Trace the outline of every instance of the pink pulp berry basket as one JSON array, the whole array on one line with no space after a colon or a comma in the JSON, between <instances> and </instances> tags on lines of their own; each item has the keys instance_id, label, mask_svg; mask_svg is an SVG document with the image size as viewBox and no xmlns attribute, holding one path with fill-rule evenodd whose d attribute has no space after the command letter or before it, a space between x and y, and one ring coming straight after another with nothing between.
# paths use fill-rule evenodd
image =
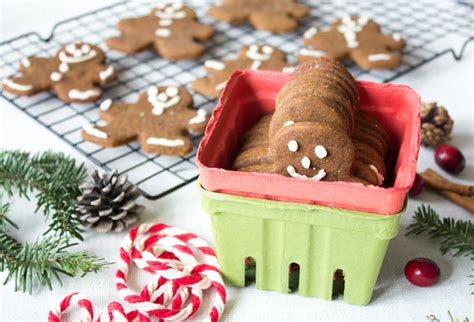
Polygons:
<instances>
[{"instance_id":1,"label":"pink pulp berry basket","mask_svg":"<svg viewBox=\"0 0 474 322\"><path fill-rule=\"evenodd\" d=\"M291 79L291 74L278 72L246 70L235 72L229 80L212 115L197 153L197 162L200 169L200 184L208 191L272 200L314 204L386 215L398 214L404 206L406 195L414 180L420 143L420 99L416 92L408 86L395 84L381 84L364 81L357 81L361 102L360 109L374 116L384 124L391 139L391 144L387 159L387 177L383 187L367 186L359 183L314 181L297 179L275 174L241 172L229 170L239 150L243 136L264 114L274 110L276 97L281 88Z\"/></svg>"}]
</instances>

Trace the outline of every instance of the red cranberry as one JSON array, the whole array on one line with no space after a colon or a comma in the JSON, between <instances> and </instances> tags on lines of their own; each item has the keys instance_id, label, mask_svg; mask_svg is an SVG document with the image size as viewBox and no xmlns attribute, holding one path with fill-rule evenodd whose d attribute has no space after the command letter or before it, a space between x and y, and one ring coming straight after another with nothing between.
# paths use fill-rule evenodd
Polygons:
<instances>
[{"instance_id":1,"label":"red cranberry","mask_svg":"<svg viewBox=\"0 0 474 322\"><path fill-rule=\"evenodd\" d=\"M431 260L426 258L416 258L409 261L406 265L404 270L405 276L411 283L417 286L424 287L431 286L438 282L440 275L440 270L437 264Z\"/></svg>"},{"instance_id":2,"label":"red cranberry","mask_svg":"<svg viewBox=\"0 0 474 322\"><path fill-rule=\"evenodd\" d=\"M415 179L413 184L409 192L409 196L411 197L415 197L421 193L424 187L425 183L423 178L417 173L416 174Z\"/></svg>"},{"instance_id":3,"label":"red cranberry","mask_svg":"<svg viewBox=\"0 0 474 322\"><path fill-rule=\"evenodd\" d=\"M458 174L464 169L465 165L465 159L463 155L460 150L453 146L448 144L441 144L436 148L435 153L435 160L438 165L443 169L449 173L454 174Z\"/></svg>"}]
</instances>

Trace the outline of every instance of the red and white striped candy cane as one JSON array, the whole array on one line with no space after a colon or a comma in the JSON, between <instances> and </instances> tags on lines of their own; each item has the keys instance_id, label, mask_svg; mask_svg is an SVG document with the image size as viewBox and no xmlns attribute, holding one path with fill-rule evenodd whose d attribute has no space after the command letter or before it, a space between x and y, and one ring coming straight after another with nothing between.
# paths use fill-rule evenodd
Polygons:
<instances>
[{"instance_id":1,"label":"red and white striped candy cane","mask_svg":"<svg viewBox=\"0 0 474 322\"><path fill-rule=\"evenodd\" d=\"M202 291L207 289L214 288L216 292L214 304L209 315L210 321L217 321L222 313L226 299L226 290L218 266L216 255L206 242L194 235L178 228L171 227L164 224L143 224L131 230L122 243L120 251L121 260L116 275L116 287L121 298L129 303L134 305L142 316L153 316L160 319L173 320L184 320L191 317L197 311L202 301ZM147 284L139 294L130 289L127 284L127 277L132 260L141 268L158 276ZM191 247L199 251L203 257L205 263L200 263L196 257Z\"/></svg>"},{"instance_id":2,"label":"red and white striped candy cane","mask_svg":"<svg viewBox=\"0 0 474 322\"><path fill-rule=\"evenodd\" d=\"M180 229L161 224L143 224L132 229L122 243L120 250L119 268L116 273L115 283L120 297L137 309L126 314L122 306L116 302L109 303L106 310L102 313L98 321L150 321L150 316L163 320L184 320L193 316L200 307L204 290L213 288L216 293L214 304L208 317L209 321L218 321L223 311L226 300L226 290L218 266L216 255L206 242L194 235ZM67 309L71 304L77 304L82 310L81 321L92 321L93 317L92 305L89 300L79 293L74 293L68 296L50 311L48 318L50 322L60 322L61 313ZM129 270L132 261L140 268L153 274L153 278L147 283L140 293L136 293L128 287L127 280ZM204 263L199 262L192 248L198 251L203 259Z\"/></svg>"}]
</instances>

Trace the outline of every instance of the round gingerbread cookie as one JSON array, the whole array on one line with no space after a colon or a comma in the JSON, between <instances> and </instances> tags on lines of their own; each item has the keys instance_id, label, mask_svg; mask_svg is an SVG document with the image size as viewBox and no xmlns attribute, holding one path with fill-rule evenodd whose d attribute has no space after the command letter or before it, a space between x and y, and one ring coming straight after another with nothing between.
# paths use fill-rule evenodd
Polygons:
<instances>
[{"instance_id":1,"label":"round gingerbread cookie","mask_svg":"<svg viewBox=\"0 0 474 322\"><path fill-rule=\"evenodd\" d=\"M301 179L309 179L318 181L322 180L329 181L344 181L352 177L352 169L355 158L355 151L350 137L343 131L321 123L307 122L300 122L290 126L284 127L271 139L270 148L270 153L273 159L276 172L283 175Z\"/></svg>"}]
</instances>

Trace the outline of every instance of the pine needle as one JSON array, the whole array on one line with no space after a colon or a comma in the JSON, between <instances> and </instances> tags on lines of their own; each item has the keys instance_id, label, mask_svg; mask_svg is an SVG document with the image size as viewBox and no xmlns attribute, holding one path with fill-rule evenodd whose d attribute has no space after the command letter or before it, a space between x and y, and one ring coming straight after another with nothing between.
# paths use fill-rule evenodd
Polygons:
<instances>
[{"instance_id":1,"label":"pine needle","mask_svg":"<svg viewBox=\"0 0 474 322\"><path fill-rule=\"evenodd\" d=\"M474 260L474 224L469 221L457 220L450 218L442 218L429 206L422 205L416 211L413 217L413 221L407 228L406 235L419 235L425 233L432 239L440 239L440 250L443 255L450 251L453 251L453 256L467 256Z\"/></svg>"}]
</instances>

